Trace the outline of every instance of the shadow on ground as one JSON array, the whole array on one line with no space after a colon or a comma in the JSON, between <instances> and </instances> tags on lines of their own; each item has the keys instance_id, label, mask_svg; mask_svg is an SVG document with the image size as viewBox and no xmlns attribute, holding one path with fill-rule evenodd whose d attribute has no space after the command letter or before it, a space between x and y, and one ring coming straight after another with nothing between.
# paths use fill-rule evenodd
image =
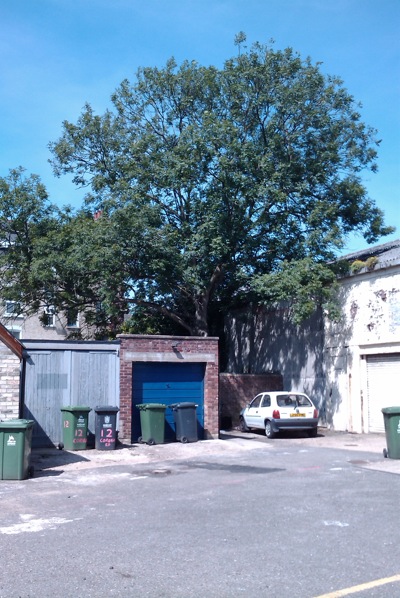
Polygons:
<instances>
[{"instance_id":1,"label":"shadow on ground","mask_svg":"<svg viewBox=\"0 0 400 598\"><path fill-rule=\"evenodd\" d=\"M56 448L41 448L36 449L32 449L30 457L30 463L34 470L34 477L53 476L57 476L64 472L62 469L54 471L54 468L81 462L87 462L90 460L81 454L60 450Z\"/></svg>"},{"instance_id":2,"label":"shadow on ground","mask_svg":"<svg viewBox=\"0 0 400 598\"><path fill-rule=\"evenodd\" d=\"M238 437L243 438L248 440L261 439L268 442L275 442L276 440L283 439L310 438L310 437L307 431L289 431L283 430L276 434L272 440L267 438L265 434L264 430L258 429L253 429L248 432L242 432L238 429L234 429L230 430L225 430L220 432L220 439L224 440L228 440L232 438ZM317 435L313 438L324 438L325 434L318 431Z\"/></svg>"}]
</instances>

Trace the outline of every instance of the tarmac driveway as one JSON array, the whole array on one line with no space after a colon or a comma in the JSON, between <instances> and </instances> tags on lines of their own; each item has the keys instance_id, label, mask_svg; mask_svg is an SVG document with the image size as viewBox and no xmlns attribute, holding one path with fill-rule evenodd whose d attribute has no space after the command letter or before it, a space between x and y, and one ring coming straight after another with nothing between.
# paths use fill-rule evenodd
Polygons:
<instances>
[{"instance_id":1,"label":"tarmac driveway","mask_svg":"<svg viewBox=\"0 0 400 598\"><path fill-rule=\"evenodd\" d=\"M32 480L0 482L0 551L2 555L2 574L0 578L0 598L64 598L81 595L87 598L102 596L162 598L235 598L248 595L257 598L332 598L352 594L363 598L400 596L400 544L397 530L400 483L398 462L383 458L384 437L321 432L318 438L282 437L270 441L260 434L243 434L234 431L221 433L221 439L188 444L134 445L111 451L86 450L78 453L55 450L32 451L36 472Z\"/></svg>"},{"instance_id":2,"label":"tarmac driveway","mask_svg":"<svg viewBox=\"0 0 400 598\"><path fill-rule=\"evenodd\" d=\"M312 438L299 434L286 434L269 441L262 433L244 433L234 430L220 432L220 439L184 444L177 442L151 446L145 444L121 445L114 451L101 451L93 449L75 452L55 449L33 449L32 454L32 461L35 471L35 477L46 475L52 472L66 472L103 467L120 464L129 464L129 465L187 459L229 454L233 451L245 452L259 449L259 444L263 443L264 448L279 448L294 442L297 447L331 448L340 449L354 452L353 464L361 467L400 475L400 461L383 457L383 450L386 446L386 439L384 434L351 434L320 429L317 438ZM357 453L370 453L367 458L357 458Z\"/></svg>"}]
</instances>

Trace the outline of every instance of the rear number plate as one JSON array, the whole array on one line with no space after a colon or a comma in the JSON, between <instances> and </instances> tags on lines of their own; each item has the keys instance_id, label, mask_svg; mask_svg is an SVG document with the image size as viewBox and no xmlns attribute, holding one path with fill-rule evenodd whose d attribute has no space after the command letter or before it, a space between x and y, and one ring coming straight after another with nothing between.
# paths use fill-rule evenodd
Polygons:
<instances>
[{"instance_id":1,"label":"rear number plate","mask_svg":"<svg viewBox=\"0 0 400 598\"><path fill-rule=\"evenodd\" d=\"M304 413L294 413L290 414L290 417L304 417L307 415Z\"/></svg>"}]
</instances>

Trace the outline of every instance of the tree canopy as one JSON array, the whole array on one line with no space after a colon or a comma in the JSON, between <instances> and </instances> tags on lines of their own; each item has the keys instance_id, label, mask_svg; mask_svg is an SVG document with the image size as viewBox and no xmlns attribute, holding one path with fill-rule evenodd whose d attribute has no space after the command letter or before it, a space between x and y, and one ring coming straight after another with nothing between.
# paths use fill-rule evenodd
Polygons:
<instances>
[{"instance_id":1,"label":"tree canopy","mask_svg":"<svg viewBox=\"0 0 400 598\"><path fill-rule=\"evenodd\" d=\"M43 217L49 233L42 236L31 266L36 274L35 289L45 291L51 304L65 310L73 305L110 334L118 330L128 312L142 323L157 316L161 333L169 320L184 333L204 335L210 333L210 314L243 301L286 299L303 314L317 302L327 301L327 289L334 279L329 266L352 231L361 232L369 244L394 230L384 224L382 212L370 198L361 178L365 170L376 171L377 144L376 131L362 122L359 107L338 78L323 74L319 65L301 57L290 48L282 51L258 43L225 62L222 68L200 66L197 62L169 60L164 68L140 68L133 83L125 79L112 95L110 109L98 116L87 103L75 124L65 121L61 137L50 145L55 176L71 173L75 184L88 190L82 210L75 214L66 211L54 218Z\"/></svg>"}]
</instances>

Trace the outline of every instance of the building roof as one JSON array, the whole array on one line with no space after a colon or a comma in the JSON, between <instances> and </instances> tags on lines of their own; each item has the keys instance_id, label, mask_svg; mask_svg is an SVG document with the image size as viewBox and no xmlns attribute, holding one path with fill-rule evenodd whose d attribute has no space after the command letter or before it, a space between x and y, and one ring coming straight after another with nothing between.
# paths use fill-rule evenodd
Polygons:
<instances>
[{"instance_id":1,"label":"building roof","mask_svg":"<svg viewBox=\"0 0 400 598\"><path fill-rule=\"evenodd\" d=\"M378 258L379 266L382 267L387 267L400 264L400 238L386 243L369 247L359 251L350 253L342 256L341 259L351 262L357 261L365 261L369 258L374 257Z\"/></svg>"},{"instance_id":2,"label":"building roof","mask_svg":"<svg viewBox=\"0 0 400 598\"><path fill-rule=\"evenodd\" d=\"M21 361L23 356L24 345L10 333L4 325L0 323L0 341L7 346L7 348L11 350Z\"/></svg>"}]
</instances>

